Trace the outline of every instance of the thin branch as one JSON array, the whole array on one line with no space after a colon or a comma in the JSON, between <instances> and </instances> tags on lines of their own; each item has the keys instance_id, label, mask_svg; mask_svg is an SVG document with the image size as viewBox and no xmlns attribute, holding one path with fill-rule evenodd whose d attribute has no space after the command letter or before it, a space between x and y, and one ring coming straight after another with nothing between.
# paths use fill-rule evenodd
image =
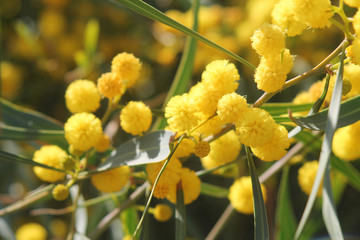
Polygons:
<instances>
[{"instance_id":1,"label":"thin branch","mask_svg":"<svg viewBox=\"0 0 360 240\"><path fill-rule=\"evenodd\" d=\"M310 70L287 81L281 90L271 93L266 92L251 106L255 107L259 107L269 100L270 99L276 94L281 91L286 89L310 77L319 74L323 72L327 64L340 53L343 45L345 46L345 47L349 45L348 39L344 39L336 49L321 62L316 66Z\"/></svg>"}]
</instances>

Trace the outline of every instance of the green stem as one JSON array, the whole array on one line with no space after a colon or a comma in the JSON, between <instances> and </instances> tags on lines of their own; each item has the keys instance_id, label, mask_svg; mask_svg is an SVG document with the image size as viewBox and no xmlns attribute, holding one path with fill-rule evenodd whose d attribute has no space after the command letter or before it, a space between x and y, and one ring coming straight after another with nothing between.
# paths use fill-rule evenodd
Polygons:
<instances>
[{"instance_id":1,"label":"green stem","mask_svg":"<svg viewBox=\"0 0 360 240\"><path fill-rule=\"evenodd\" d=\"M144 220L146 214L150 205L150 203L152 199L155 188L160 178L168 163L172 157L178 147L182 141L184 139L185 135L182 135L174 148L160 170L158 175L153 184L153 186L151 192L144 210L140 220L133 234L132 239L135 239L136 235L137 235Z\"/></svg>"}]
</instances>

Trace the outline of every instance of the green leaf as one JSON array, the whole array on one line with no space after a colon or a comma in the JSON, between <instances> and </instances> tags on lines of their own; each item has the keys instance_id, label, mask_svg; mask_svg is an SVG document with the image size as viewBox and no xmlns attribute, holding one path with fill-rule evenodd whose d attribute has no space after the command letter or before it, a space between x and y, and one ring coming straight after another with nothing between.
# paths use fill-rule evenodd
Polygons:
<instances>
[{"instance_id":1,"label":"green leaf","mask_svg":"<svg viewBox=\"0 0 360 240\"><path fill-rule=\"evenodd\" d=\"M1 105L0 105L2 117L3 122L10 126L19 127L30 129L36 129L57 130L63 130L62 124L56 120L36 111L21 107L10 102L2 98L1 99Z\"/></svg>"},{"instance_id":2,"label":"green leaf","mask_svg":"<svg viewBox=\"0 0 360 240\"><path fill-rule=\"evenodd\" d=\"M288 114L289 109L292 113L298 112L308 111L311 109L312 105L313 104L306 103L308 104L303 104L285 103L266 103L260 107L270 113L273 116L278 116L284 114Z\"/></svg>"},{"instance_id":3,"label":"green leaf","mask_svg":"<svg viewBox=\"0 0 360 240\"><path fill-rule=\"evenodd\" d=\"M344 161L340 159L336 156L335 155L331 155L331 157L330 162L333 168L334 168L343 174L347 179L352 186L360 191L360 172L348 162ZM312 133L305 131L300 132L295 138L303 143L312 150L315 151L320 151L321 147L321 140L317 137L312 134Z\"/></svg>"},{"instance_id":4,"label":"green leaf","mask_svg":"<svg viewBox=\"0 0 360 240\"><path fill-rule=\"evenodd\" d=\"M312 209L319 188L322 181L323 181L322 195L323 203L322 209L324 222L331 239L343 239L341 228L336 212L332 192L330 178L329 160L331 155L331 149L333 136L337 126L340 112L341 99L342 93L343 65L343 61L345 53L345 48L343 47L334 89L327 117L325 128L325 134L323 144L322 144L318 170L314 181L312 189L299 224L295 234L295 239L298 239L306 223Z\"/></svg>"},{"instance_id":5,"label":"green leaf","mask_svg":"<svg viewBox=\"0 0 360 240\"><path fill-rule=\"evenodd\" d=\"M176 195L176 200L175 219L175 240L185 240L186 238L186 222L185 213L184 194L182 188L177 188Z\"/></svg>"},{"instance_id":6,"label":"green leaf","mask_svg":"<svg viewBox=\"0 0 360 240\"><path fill-rule=\"evenodd\" d=\"M254 239L257 240L265 240L269 239L269 233L267 217L265 205L259 180L256 171L252 156L249 147L245 147L249 169L251 177L253 193L254 211L254 222L255 234Z\"/></svg>"},{"instance_id":7,"label":"green leaf","mask_svg":"<svg viewBox=\"0 0 360 240\"><path fill-rule=\"evenodd\" d=\"M9 153L2 150L0 150L0 161L6 161L13 162L22 163L34 166L41 167L60 172L66 172L65 170L61 169L59 169L49 166L33 161L23 156L14 154L13 153Z\"/></svg>"},{"instance_id":8,"label":"green leaf","mask_svg":"<svg viewBox=\"0 0 360 240\"><path fill-rule=\"evenodd\" d=\"M276 240L285 240L292 239L295 233L297 224L296 220L291 204L290 200L289 185L288 174L289 176L289 166L286 165L283 169L280 184L276 209Z\"/></svg>"},{"instance_id":9,"label":"green leaf","mask_svg":"<svg viewBox=\"0 0 360 240\"><path fill-rule=\"evenodd\" d=\"M204 37L195 31L188 28L176 21L170 18L158 10L143 1L133 0L117 0L117 1L135 12L162 23L180 31L187 35L192 37L224 53L242 63L255 71L256 67L243 58L237 55Z\"/></svg>"},{"instance_id":10,"label":"green leaf","mask_svg":"<svg viewBox=\"0 0 360 240\"><path fill-rule=\"evenodd\" d=\"M85 46L85 50L88 60L92 59L95 56L96 52L99 35L99 23L96 19L92 19L88 21L85 27L85 37L84 42Z\"/></svg>"},{"instance_id":11,"label":"green leaf","mask_svg":"<svg viewBox=\"0 0 360 240\"><path fill-rule=\"evenodd\" d=\"M203 182L201 184L201 194L207 195L212 197L221 198L227 198L229 192L228 189L211 184Z\"/></svg>"},{"instance_id":12,"label":"green leaf","mask_svg":"<svg viewBox=\"0 0 360 240\"><path fill-rule=\"evenodd\" d=\"M137 226L139 219L137 211L135 207L130 207L132 208L128 208L121 213L121 221L125 235L131 235L135 230Z\"/></svg>"},{"instance_id":13,"label":"green leaf","mask_svg":"<svg viewBox=\"0 0 360 240\"><path fill-rule=\"evenodd\" d=\"M9 140L23 141L34 140L39 140L52 144L57 145L65 149L67 148L68 144L65 139L64 136L64 131L60 130L43 130L26 128L16 127L5 125L0 123L0 139Z\"/></svg>"},{"instance_id":14,"label":"green leaf","mask_svg":"<svg viewBox=\"0 0 360 240\"><path fill-rule=\"evenodd\" d=\"M185 47L173 82L165 100L163 104L163 109L165 108L167 103L172 96L179 95L185 92L189 85L191 79L193 68L195 56L197 45L196 39L191 37L187 37ZM193 26L193 31L197 31L198 24L198 20L199 0L195 0L193 4L193 15L194 19ZM164 118L160 118L154 125L154 129L163 129L167 124L167 120Z\"/></svg>"},{"instance_id":15,"label":"green leaf","mask_svg":"<svg viewBox=\"0 0 360 240\"><path fill-rule=\"evenodd\" d=\"M346 126L356 122L360 120L360 95L353 98L343 102L341 105L338 122L336 128L338 128ZM299 117L294 119L294 122L299 126L313 130L325 130L326 123L329 110L329 108L318 113L305 117Z\"/></svg>"},{"instance_id":16,"label":"green leaf","mask_svg":"<svg viewBox=\"0 0 360 240\"><path fill-rule=\"evenodd\" d=\"M151 163L159 162L165 160L168 156L170 152L169 143L171 138L174 134L173 132L166 130L158 130L139 137L134 138L122 144L112 152L109 158L104 162L100 165L97 171L102 171L106 170L124 165L133 166Z\"/></svg>"}]
</instances>

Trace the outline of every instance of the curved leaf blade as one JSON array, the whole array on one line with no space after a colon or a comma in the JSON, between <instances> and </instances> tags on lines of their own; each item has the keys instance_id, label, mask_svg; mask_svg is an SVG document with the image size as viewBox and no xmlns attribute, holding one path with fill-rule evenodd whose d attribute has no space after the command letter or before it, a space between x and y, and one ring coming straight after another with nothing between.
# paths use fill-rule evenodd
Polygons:
<instances>
[{"instance_id":1,"label":"curved leaf blade","mask_svg":"<svg viewBox=\"0 0 360 240\"><path fill-rule=\"evenodd\" d=\"M260 107L268 112L273 116L278 116L284 114L288 114L288 112L289 110L294 113L295 112L299 112L308 111L311 109L312 105L311 103L302 104L286 103L266 103Z\"/></svg>"},{"instance_id":2,"label":"curved leaf blade","mask_svg":"<svg viewBox=\"0 0 360 240\"><path fill-rule=\"evenodd\" d=\"M34 166L41 167L56 171L61 172L66 172L65 170L61 169L59 169L46 165L33 161L23 156L11 153L6 152L2 150L0 150L0 161L6 161L22 163Z\"/></svg>"},{"instance_id":3,"label":"curved leaf blade","mask_svg":"<svg viewBox=\"0 0 360 240\"><path fill-rule=\"evenodd\" d=\"M305 226L306 223L314 204L318 190L322 181L323 181L323 186L322 190L323 196L323 204L322 209L324 222L331 239L344 239L339 221L335 210L335 206L332 194L330 179L329 160L331 155L332 139L337 126L340 112L341 99L342 93L343 70L345 50L343 46L339 66L334 89L331 100L326 122L324 140L321 148L321 152L319 161L319 165L310 195L309 197L299 224L295 234L295 239L298 239Z\"/></svg>"},{"instance_id":4,"label":"curved leaf blade","mask_svg":"<svg viewBox=\"0 0 360 240\"><path fill-rule=\"evenodd\" d=\"M254 70L257 68L249 62L243 58L226 49L215 43L206 38L195 31L188 28L176 21L170 18L158 10L143 1L125 0L117 0L117 1L133 11L164 24L169 26L182 32L187 35L192 37L224 53L245 65Z\"/></svg>"},{"instance_id":5,"label":"curved leaf blade","mask_svg":"<svg viewBox=\"0 0 360 240\"><path fill-rule=\"evenodd\" d=\"M197 45L196 39L191 37L187 37L186 43L183 52L177 72L176 72L174 80L163 104L163 108L165 108L167 103L172 96L179 95L185 92L189 85L191 79L194 63L195 56ZM193 14L194 18L192 30L197 31L198 25L198 20L199 0L193 2ZM164 118L159 119L154 125L154 129L163 129L166 125L168 121Z\"/></svg>"},{"instance_id":6,"label":"curved leaf blade","mask_svg":"<svg viewBox=\"0 0 360 240\"><path fill-rule=\"evenodd\" d=\"M143 136L137 137L130 140L124 143L111 153L110 157L104 162L99 166L98 171L102 171L117 167L124 165L133 166L145 164L158 162L162 161L167 158L170 153L169 143L171 138L174 134L173 132L166 130L160 130L149 133Z\"/></svg>"},{"instance_id":7,"label":"curved leaf blade","mask_svg":"<svg viewBox=\"0 0 360 240\"><path fill-rule=\"evenodd\" d=\"M56 120L36 111L21 107L10 102L2 98L0 100L0 105L2 120L7 124L11 126L18 127L33 129L61 130L63 130L62 124Z\"/></svg>"},{"instance_id":8,"label":"curved leaf blade","mask_svg":"<svg viewBox=\"0 0 360 240\"><path fill-rule=\"evenodd\" d=\"M5 125L0 123L0 139L9 140L22 141L33 140L37 140L44 141L44 142L52 144L57 145L65 149L68 147L68 144L64 137L64 131L62 130L52 130L34 129L18 127L11 126Z\"/></svg>"},{"instance_id":9,"label":"curved leaf blade","mask_svg":"<svg viewBox=\"0 0 360 240\"><path fill-rule=\"evenodd\" d=\"M228 189L211 184L203 182L201 182L201 194L202 194L213 197L220 198L227 198L229 193Z\"/></svg>"},{"instance_id":10,"label":"curved leaf blade","mask_svg":"<svg viewBox=\"0 0 360 240\"><path fill-rule=\"evenodd\" d=\"M341 105L338 122L336 128L338 128L346 126L356 122L360 120L360 96L357 96L342 103ZM328 116L329 108L318 113L305 117L299 117L294 119L294 122L299 126L313 130L325 130L326 126L327 116Z\"/></svg>"},{"instance_id":11,"label":"curved leaf blade","mask_svg":"<svg viewBox=\"0 0 360 240\"><path fill-rule=\"evenodd\" d=\"M186 238L186 226L185 213L184 194L182 188L178 188L176 192L176 201L175 220L175 240L185 240Z\"/></svg>"},{"instance_id":12,"label":"curved leaf blade","mask_svg":"<svg viewBox=\"0 0 360 240\"><path fill-rule=\"evenodd\" d=\"M254 211L254 220L255 234L254 239L257 240L265 240L270 239L269 237L269 233L267 217L265 205L259 180L256 171L252 156L251 155L249 147L245 147L250 174L251 176L253 193Z\"/></svg>"},{"instance_id":13,"label":"curved leaf blade","mask_svg":"<svg viewBox=\"0 0 360 240\"><path fill-rule=\"evenodd\" d=\"M290 200L289 185L288 177L289 173L289 167L285 166L283 169L280 184L278 196L278 202L276 208L276 239L281 240L292 239L295 233L297 224Z\"/></svg>"}]
</instances>

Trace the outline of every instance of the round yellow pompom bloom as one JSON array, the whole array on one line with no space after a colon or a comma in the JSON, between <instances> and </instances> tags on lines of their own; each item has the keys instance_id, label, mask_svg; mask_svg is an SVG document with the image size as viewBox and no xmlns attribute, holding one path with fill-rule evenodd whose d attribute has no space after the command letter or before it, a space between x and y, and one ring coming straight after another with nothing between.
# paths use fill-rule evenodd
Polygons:
<instances>
[{"instance_id":1,"label":"round yellow pompom bloom","mask_svg":"<svg viewBox=\"0 0 360 240\"><path fill-rule=\"evenodd\" d=\"M229 194L228 197L232 206L234 207L234 209L241 213L248 214L252 214L254 210L253 207L253 193L252 186L251 177L240 177L242 178L236 180L232 185L229 190ZM265 203L266 201L266 190L265 186L261 183L261 188L264 201Z\"/></svg>"},{"instance_id":2,"label":"round yellow pompom bloom","mask_svg":"<svg viewBox=\"0 0 360 240\"><path fill-rule=\"evenodd\" d=\"M260 28L256 30L251 38L252 44L252 48L256 50L256 52L260 55L266 56L270 56L274 54L279 54L284 47L285 49L285 37L281 30L278 26L265 23L267 24L263 24Z\"/></svg>"},{"instance_id":3,"label":"round yellow pompom bloom","mask_svg":"<svg viewBox=\"0 0 360 240\"><path fill-rule=\"evenodd\" d=\"M277 91L281 89L285 83L287 77L286 74L289 73L293 65L293 59L289 51L286 49L282 54L274 55L271 57L266 58L261 56L260 62L255 72L254 79L257 84L257 88L267 92L273 92Z\"/></svg>"},{"instance_id":4,"label":"round yellow pompom bloom","mask_svg":"<svg viewBox=\"0 0 360 240\"><path fill-rule=\"evenodd\" d=\"M306 162L298 171L298 182L302 191L308 195L310 195L316 175L318 168L318 161L314 160L315 161ZM322 182L317 193L317 196L321 196L322 194Z\"/></svg>"},{"instance_id":5,"label":"round yellow pompom bloom","mask_svg":"<svg viewBox=\"0 0 360 240\"><path fill-rule=\"evenodd\" d=\"M194 154L199 157L201 158L205 157L209 154L210 150L210 146L208 142L202 141L201 141L195 145L194 150Z\"/></svg>"},{"instance_id":6,"label":"round yellow pompom bloom","mask_svg":"<svg viewBox=\"0 0 360 240\"><path fill-rule=\"evenodd\" d=\"M143 132L147 131L150 127L152 120L152 114L151 109L142 102L140 102L130 101L122 110L120 114L120 124L124 131L133 135L142 135Z\"/></svg>"},{"instance_id":7,"label":"round yellow pompom bloom","mask_svg":"<svg viewBox=\"0 0 360 240\"><path fill-rule=\"evenodd\" d=\"M172 214L172 209L166 204L157 204L154 209L153 212L154 218L159 221L161 222L165 222L169 220L171 218Z\"/></svg>"},{"instance_id":8,"label":"round yellow pompom bloom","mask_svg":"<svg viewBox=\"0 0 360 240\"><path fill-rule=\"evenodd\" d=\"M305 23L295 20L293 11L291 10L290 5L288 0L280 0L274 7L271 14L272 18L272 23L275 25L279 26L282 31L286 33L286 35L290 37L294 36L299 35L308 27Z\"/></svg>"},{"instance_id":9,"label":"round yellow pompom bloom","mask_svg":"<svg viewBox=\"0 0 360 240\"><path fill-rule=\"evenodd\" d=\"M356 8L360 8L360 0L344 0L344 3L349 6L352 7Z\"/></svg>"},{"instance_id":10,"label":"round yellow pompom bloom","mask_svg":"<svg viewBox=\"0 0 360 240\"><path fill-rule=\"evenodd\" d=\"M262 109L256 108L250 108L244 115L244 117L235 123L236 131L239 136L240 142L245 145L253 147L258 147L263 146L269 142L273 136L274 132L277 127L277 125L269 113Z\"/></svg>"},{"instance_id":11,"label":"round yellow pompom bloom","mask_svg":"<svg viewBox=\"0 0 360 240\"><path fill-rule=\"evenodd\" d=\"M104 96L110 99L118 95L122 95L125 91L125 87L122 81L119 77L119 76L113 73L113 72L109 72L101 75L101 76L97 81L97 86L100 93Z\"/></svg>"},{"instance_id":12,"label":"round yellow pompom bloom","mask_svg":"<svg viewBox=\"0 0 360 240\"><path fill-rule=\"evenodd\" d=\"M103 152L107 150L109 148L111 140L110 140L109 136L108 136L105 134L103 134L99 139L95 145L94 144L95 149L99 152Z\"/></svg>"},{"instance_id":13,"label":"round yellow pompom bloom","mask_svg":"<svg viewBox=\"0 0 360 240\"><path fill-rule=\"evenodd\" d=\"M360 149L358 143L359 145L360 139L360 121L342 128L340 128L335 132L332 145L332 149L335 155L347 161L352 161L360 158Z\"/></svg>"},{"instance_id":14,"label":"round yellow pompom bloom","mask_svg":"<svg viewBox=\"0 0 360 240\"><path fill-rule=\"evenodd\" d=\"M288 2L290 3L294 13L294 17L297 21L306 23L308 25L313 28L322 28L326 27L329 22L329 20L333 15L333 13L330 0L292 0Z\"/></svg>"},{"instance_id":15,"label":"round yellow pompom bloom","mask_svg":"<svg viewBox=\"0 0 360 240\"><path fill-rule=\"evenodd\" d=\"M191 134L197 133L201 134L204 136L208 136L216 134L220 132L225 124L227 124L222 120L220 119L218 115L217 115L215 116L214 116L209 119L207 116L201 119L201 123L203 123L199 128L198 127L194 133Z\"/></svg>"},{"instance_id":16,"label":"round yellow pompom bloom","mask_svg":"<svg viewBox=\"0 0 360 240\"><path fill-rule=\"evenodd\" d=\"M60 169L62 168L61 164L61 160L67 157L67 153L59 147L55 145L48 145L42 147L34 153L33 160L33 161L50 166L55 168ZM54 182L65 179L65 173L52 170L40 167L34 167L33 169L35 174L43 181L50 182Z\"/></svg>"},{"instance_id":17,"label":"round yellow pompom bloom","mask_svg":"<svg viewBox=\"0 0 360 240\"><path fill-rule=\"evenodd\" d=\"M52 194L55 200L60 201L67 199L69 195L69 191L67 187L66 186L62 184L59 184L55 186L52 192Z\"/></svg>"},{"instance_id":18,"label":"round yellow pompom bloom","mask_svg":"<svg viewBox=\"0 0 360 240\"><path fill-rule=\"evenodd\" d=\"M205 118L210 117L216 113L218 100L224 95L235 91L235 89L229 92L225 89L227 88L222 88L222 86L216 87L212 85L203 83L204 82L199 82L191 88L188 95L191 100L191 107L195 110L191 110L194 111L199 112L203 114L201 117L201 114L198 118L202 120L205 116Z\"/></svg>"},{"instance_id":19,"label":"round yellow pompom bloom","mask_svg":"<svg viewBox=\"0 0 360 240\"><path fill-rule=\"evenodd\" d=\"M103 134L102 130L101 121L92 114L90 113L77 113L70 117L64 125L65 137L68 143L76 149L81 151L85 151L89 149L95 145Z\"/></svg>"},{"instance_id":20,"label":"round yellow pompom bloom","mask_svg":"<svg viewBox=\"0 0 360 240\"><path fill-rule=\"evenodd\" d=\"M180 176L182 165L179 159L174 157L172 157L168 163L161 176L158 182L158 184L167 183L171 183L175 184L180 180ZM160 162L152 163L146 165L146 170L150 183L154 183L159 173L165 162L165 160Z\"/></svg>"},{"instance_id":21,"label":"round yellow pompom bloom","mask_svg":"<svg viewBox=\"0 0 360 240\"><path fill-rule=\"evenodd\" d=\"M96 86L92 81L86 80L76 80L69 85L66 91L65 95L66 105L71 113L88 112L94 112L99 108L100 104L100 95Z\"/></svg>"},{"instance_id":22,"label":"round yellow pompom bloom","mask_svg":"<svg viewBox=\"0 0 360 240\"><path fill-rule=\"evenodd\" d=\"M352 24L353 24L353 27L357 36L359 36L360 32L360 11L358 10L354 16Z\"/></svg>"},{"instance_id":23,"label":"round yellow pompom bloom","mask_svg":"<svg viewBox=\"0 0 360 240\"><path fill-rule=\"evenodd\" d=\"M195 110L191 100L187 93L184 94L179 96L179 95L172 97L169 101L165 109L165 116L170 127L175 130L181 132L190 130L196 126L200 120L200 116Z\"/></svg>"},{"instance_id":24,"label":"round yellow pompom bloom","mask_svg":"<svg viewBox=\"0 0 360 240\"><path fill-rule=\"evenodd\" d=\"M239 117L241 117L244 112L245 109L247 109L247 102L245 98L235 93L225 94L218 102L217 107L217 113L220 119L227 123L235 122Z\"/></svg>"},{"instance_id":25,"label":"round yellow pompom bloom","mask_svg":"<svg viewBox=\"0 0 360 240\"><path fill-rule=\"evenodd\" d=\"M234 131L230 131L209 144L210 145L210 153L205 157L200 159L204 168L209 169L234 161L237 157L241 149L241 145L238 137Z\"/></svg>"},{"instance_id":26,"label":"round yellow pompom bloom","mask_svg":"<svg viewBox=\"0 0 360 240\"><path fill-rule=\"evenodd\" d=\"M350 80L351 88L351 92L350 90L349 96L354 96L358 94L360 94L360 66L358 65L349 63L344 66L344 78L346 78Z\"/></svg>"},{"instance_id":27,"label":"round yellow pompom bloom","mask_svg":"<svg viewBox=\"0 0 360 240\"><path fill-rule=\"evenodd\" d=\"M347 53L347 57L349 57L351 62L357 65L360 65L360 39L358 38L356 38L349 47L346 48Z\"/></svg>"},{"instance_id":28,"label":"round yellow pompom bloom","mask_svg":"<svg viewBox=\"0 0 360 240\"><path fill-rule=\"evenodd\" d=\"M201 184L201 182L199 178L194 171L191 170L187 168L182 168L181 173L181 184L184 195L184 205L189 204L195 200L197 199L200 194ZM169 201L175 204L176 202L176 194L177 188L170 188L170 190L167 196L166 197Z\"/></svg>"},{"instance_id":29,"label":"round yellow pompom bloom","mask_svg":"<svg viewBox=\"0 0 360 240\"><path fill-rule=\"evenodd\" d=\"M193 149L195 145L195 144L194 140L188 138L184 138L179 145L173 155L173 157L178 158L186 157L191 155L193 153ZM175 137L176 138L182 135L185 132L177 132ZM175 132L171 127L167 127L168 130ZM174 146L176 146L178 142L179 141L174 141ZM197 137L194 133L193 136L196 139L198 139L198 135Z\"/></svg>"},{"instance_id":30,"label":"round yellow pompom bloom","mask_svg":"<svg viewBox=\"0 0 360 240\"><path fill-rule=\"evenodd\" d=\"M264 146L251 148L251 149L255 156L259 158L264 161L273 161L278 160L285 155L287 151L286 150L290 145L290 141L288 138L288 132L284 126L277 124L277 127L275 131L271 140L266 144Z\"/></svg>"},{"instance_id":31,"label":"round yellow pompom bloom","mask_svg":"<svg viewBox=\"0 0 360 240\"><path fill-rule=\"evenodd\" d=\"M28 223L21 226L21 227L17 229L16 234L16 239L19 240L46 240L47 238L47 232L45 228L41 225L37 223Z\"/></svg>"},{"instance_id":32,"label":"round yellow pompom bloom","mask_svg":"<svg viewBox=\"0 0 360 240\"><path fill-rule=\"evenodd\" d=\"M130 170L130 166L120 166L122 167L115 168L107 171L92 175L91 177L91 181L94 186L100 191L104 193L108 193L112 192L119 191L125 186L129 179Z\"/></svg>"},{"instance_id":33,"label":"round yellow pompom bloom","mask_svg":"<svg viewBox=\"0 0 360 240\"><path fill-rule=\"evenodd\" d=\"M131 87L135 84L140 72L141 67L141 63L139 59L134 56L135 55L128 53L124 52L117 55L113 58L111 68L112 72L118 75L120 79L121 79L126 82L126 87Z\"/></svg>"},{"instance_id":34,"label":"round yellow pompom bloom","mask_svg":"<svg viewBox=\"0 0 360 240\"><path fill-rule=\"evenodd\" d=\"M232 92L236 90L238 86L238 81L240 77L236 68L234 64L231 63L227 60L215 60L210 63L206 66L205 70L202 74L202 82L218 88L220 92L228 93Z\"/></svg>"}]
</instances>

